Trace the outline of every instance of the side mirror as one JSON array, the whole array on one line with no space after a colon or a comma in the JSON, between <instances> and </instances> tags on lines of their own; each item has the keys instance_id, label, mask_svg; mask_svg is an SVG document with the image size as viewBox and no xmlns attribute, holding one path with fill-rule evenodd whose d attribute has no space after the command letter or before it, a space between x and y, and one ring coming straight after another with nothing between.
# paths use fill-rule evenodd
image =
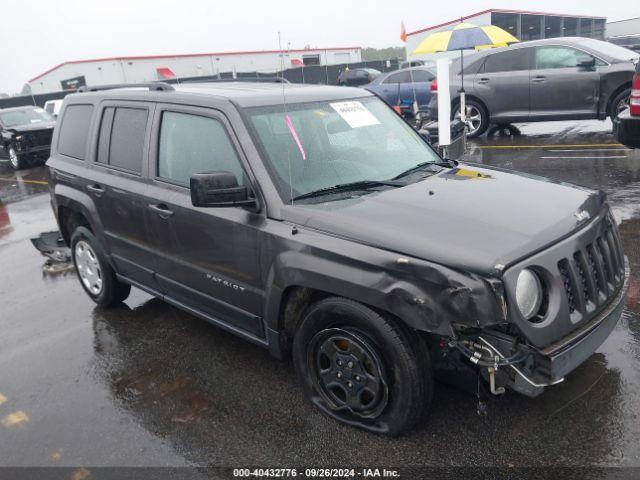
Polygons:
<instances>
[{"instance_id":1,"label":"side mirror","mask_svg":"<svg viewBox=\"0 0 640 480\"><path fill-rule=\"evenodd\" d=\"M192 175L190 179L190 189L192 204L197 207L233 207L240 206L257 208L258 204L257 200L249 197L249 189L245 186L239 186L236 177L233 173L221 171L222 172L200 173Z\"/></svg>"},{"instance_id":2,"label":"side mirror","mask_svg":"<svg viewBox=\"0 0 640 480\"><path fill-rule=\"evenodd\" d=\"M591 70L596 67L595 66L595 58L590 56L583 56L578 59L576 67L586 70Z\"/></svg>"}]
</instances>

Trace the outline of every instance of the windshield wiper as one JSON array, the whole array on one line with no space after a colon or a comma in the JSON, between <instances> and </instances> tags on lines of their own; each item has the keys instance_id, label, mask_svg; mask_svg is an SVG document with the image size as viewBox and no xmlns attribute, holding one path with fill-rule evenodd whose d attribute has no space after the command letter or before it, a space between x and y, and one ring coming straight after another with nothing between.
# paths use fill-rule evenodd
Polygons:
<instances>
[{"instance_id":1,"label":"windshield wiper","mask_svg":"<svg viewBox=\"0 0 640 480\"><path fill-rule=\"evenodd\" d=\"M433 162L429 161L420 163L401 173L392 178L392 180L397 180L404 177L428 167L432 166L436 166L448 168L453 168L458 165L455 161L451 160L447 160L442 162Z\"/></svg>"},{"instance_id":2,"label":"windshield wiper","mask_svg":"<svg viewBox=\"0 0 640 480\"><path fill-rule=\"evenodd\" d=\"M323 195L333 193L344 191L359 190L363 190L374 187L381 186L388 186L401 187L407 185L404 183L391 180L364 180L348 183L340 184L311 191L297 196L293 198L294 201L308 198L312 198Z\"/></svg>"}]
</instances>

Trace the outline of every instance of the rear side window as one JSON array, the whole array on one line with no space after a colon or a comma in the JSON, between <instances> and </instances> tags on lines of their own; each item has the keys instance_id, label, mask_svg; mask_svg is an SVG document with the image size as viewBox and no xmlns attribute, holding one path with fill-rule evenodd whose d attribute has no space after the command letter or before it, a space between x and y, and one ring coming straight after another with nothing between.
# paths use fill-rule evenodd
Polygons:
<instances>
[{"instance_id":1,"label":"rear side window","mask_svg":"<svg viewBox=\"0 0 640 480\"><path fill-rule=\"evenodd\" d=\"M434 79L436 77L431 72L424 70L413 70L410 74L410 81L417 82L428 82Z\"/></svg>"},{"instance_id":2,"label":"rear side window","mask_svg":"<svg viewBox=\"0 0 640 480\"><path fill-rule=\"evenodd\" d=\"M193 173L204 173L218 171L226 171L235 174L239 185L244 185L244 178L242 166L226 130L220 122L212 118L189 114L168 111L163 113L160 133L158 163L158 177L166 179L179 184L188 184Z\"/></svg>"},{"instance_id":3,"label":"rear side window","mask_svg":"<svg viewBox=\"0 0 640 480\"><path fill-rule=\"evenodd\" d=\"M404 72L400 72L390 75L387 78L383 83L385 84L400 83L408 83L411 81L409 75L408 71L402 71Z\"/></svg>"},{"instance_id":4,"label":"rear side window","mask_svg":"<svg viewBox=\"0 0 640 480\"><path fill-rule=\"evenodd\" d=\"M97 162L121 169L141 174L145 134L147 125L148 113L147 109L123 107L106 107L103 112L99 134Z\"/></svg>"},{"instance_id":5,"label":"rear side window","mask_svg":"<svg viewBox=\"0 0 640 480\"><path fill-rule=\"evenodd\" d=\"M59 153L67 156L81 160L85 160L88 135L93 109L93 105L68 105L63 116L59 136L57 149Z\"/></svg>"},{"instance_id":6,"label":"rear side window","mask_svg":"<svg viewBox=\"0 0 640 480\"><path fill-rule=\"evenodd\" d=\"M491 73L528 70L530 69L529 60L529 49L515 49L513 50L489 55L485 61L484 69L485 73Z\"/></svg>"}]
</instances>

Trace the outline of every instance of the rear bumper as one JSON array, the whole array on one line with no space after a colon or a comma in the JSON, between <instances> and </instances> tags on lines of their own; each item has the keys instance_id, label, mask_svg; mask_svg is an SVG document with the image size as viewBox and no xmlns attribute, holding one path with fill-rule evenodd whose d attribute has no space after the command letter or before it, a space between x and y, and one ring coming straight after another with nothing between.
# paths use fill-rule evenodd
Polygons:
<instances>
[{"instance_id":1,"label":"rear bumper","mask_svg":"<svg viewBox=\"0 0 640 480\"><path fill-rule=\"evenodd\" d=\"M461 158L464 153L464 140L463 136L464 130L464 124L458 120L453 120L450 125L451 137L451 143L448 149L448 158L457 159ZM431 145L440 149L439 140L439 129L437 121L429 121L422 126L420 130L421 133L428 133Z\"/></svg>"},{"instance_id":2,"label":"rear bumper","mask_svg":"<svg viewBox=\"0 0 640 480\"><path fill-rule=\"evenodd\" d=\"M614 134L619 142L631 148L640 148L640 117L632 117L628 109L619 114L619 116L613 121L614 129Z\"/></svg>"}]
</instances>

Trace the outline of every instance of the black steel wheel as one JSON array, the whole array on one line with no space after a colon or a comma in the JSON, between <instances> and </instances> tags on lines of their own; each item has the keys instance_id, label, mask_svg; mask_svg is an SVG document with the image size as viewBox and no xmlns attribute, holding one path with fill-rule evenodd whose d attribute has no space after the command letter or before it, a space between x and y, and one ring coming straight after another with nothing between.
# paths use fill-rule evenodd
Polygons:
<instances>
[{"instance_id":1,"label":"black steel wheel","mask_svg":"<svg viewBox=\"0 0 640 480\"><path fill-rule=\"evenodd\" d=\"M339 297L329 297L315 303L307 309L296 330L293 346L294 365L306 395L313 404L324 413L344 423L378 433L395 436L416 425L426 412L431 399L433 388L433 378L428 349L418 334L396 320L355 301Z\"/></svg>"},{"instance_id":2,"label":"black steel wheel","mask_svg":"<svg viewBox=\"0 0 640 480\"><path fill-rule=\"evenodd\" d=\"M346 410L355 416L362 418L376 418L387 406L388 394L386 375L381 358L375 346L366 336L354 330L339 328L330 328L319 332L312 338L308 351L309 370L314 383L326 402L335 410Z\"/></svg>"}]
</instances>

